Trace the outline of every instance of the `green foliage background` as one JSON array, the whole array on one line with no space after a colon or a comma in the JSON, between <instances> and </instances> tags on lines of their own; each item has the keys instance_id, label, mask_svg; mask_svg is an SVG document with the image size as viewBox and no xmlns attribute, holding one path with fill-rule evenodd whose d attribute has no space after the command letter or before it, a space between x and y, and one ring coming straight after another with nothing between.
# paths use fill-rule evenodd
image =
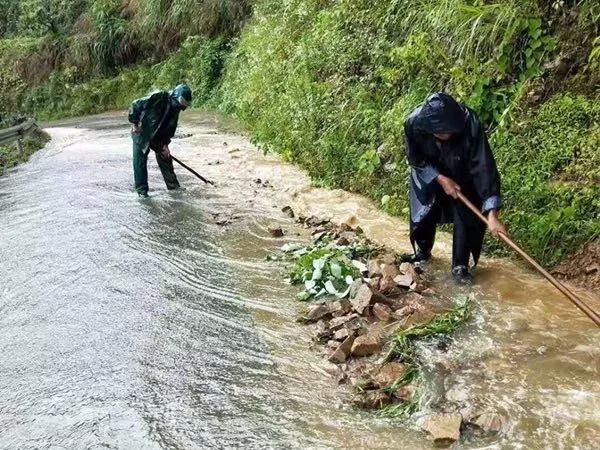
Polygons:
<instances>
[{"instance_id":1,"label":"green foliage background","mask_svg":"<svg viewBox=\"0 0 600 450\"><path fill-rule=\"evenodd\" d=\"M0 0L0 115L28 114L43 118L64 117L126 107L131 99L155 88L165 88L186 80L196 91L195 106L217 108L240 119L256 143L308 169L317 185L340 187L369 195L393 215L407 213L407 168L403 158L404 144L402 124L407 114L431 92L445 89L475 109L486 123L501 170L506 203L505 216L516 239L549 267L577 248L600 235L600 107L600 6L596 0L553 1L549 0L241 0ZM500 251L497 242L488 243L491 250Z\"/></svg>"}]
</instances>

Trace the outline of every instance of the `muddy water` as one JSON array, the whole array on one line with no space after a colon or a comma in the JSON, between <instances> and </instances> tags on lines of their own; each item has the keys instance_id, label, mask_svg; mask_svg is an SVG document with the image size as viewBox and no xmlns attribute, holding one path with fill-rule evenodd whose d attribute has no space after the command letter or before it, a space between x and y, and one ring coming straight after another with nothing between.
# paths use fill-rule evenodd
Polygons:
<instances>
[{"instance_id":1,"label":"muddy water","mask_svg":"<svg viewBox=\"0 0 600 450\"><path fill-rule=\"evenodd\" d=\"M290 239L304 241L309 238L279 211L282 205L291 204L300 212L356 221L372 239L406 251L406 225L385 216L364 199L344 192L313 189L301 171L257 153L243 137L220 130L214 119L191 112L172 148L173 153L219 184L218 189L207 188L180 169L177 174L187 190L178 194L165 191L155 162L150 162L151 199L139 200L131 190L130 143L123 115L106 115L56 125L49 129L54 140L28 163L0 179L0 279L0 448L411 448L431 448L419 432L346 407L344 389L336 386L319 370L320 357L310 347L310 331L293 321L299 307L293 299L296 290L284 284L277 264L264 261L283 241L269 237L268 225L282 223ZM460 333L447 355L424 347L430 353L431 389L451 400L500 410L510 419L505 434L497 439L463 441L461 448L595 448L600 438L600 332L538 277L506 261L483 261L476 287L476 321ZM445 279L449 241L442 236L432 268L446 293L454 289ZM593 293L580 293L598 308L600 301ZM256 178L269 181L268 188L254 182Z\"/></svg>"}]
</instances>

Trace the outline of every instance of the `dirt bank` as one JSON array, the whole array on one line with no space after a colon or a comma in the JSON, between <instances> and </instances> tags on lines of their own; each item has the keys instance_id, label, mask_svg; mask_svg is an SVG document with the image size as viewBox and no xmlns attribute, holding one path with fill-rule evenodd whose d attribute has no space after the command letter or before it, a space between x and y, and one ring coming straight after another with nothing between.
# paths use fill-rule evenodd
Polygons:
<instances>
[{"instance_id":1,"label":"dirt bank","mask_svg":"<svg viewBox=\"0 0 600 450\"><path fill-rule=\"evenodd\" d=\"M553 274L560 279L594 291L600 291L600 239L597 239L564 260L553 270Z\"/></svg>"}]
</instances>

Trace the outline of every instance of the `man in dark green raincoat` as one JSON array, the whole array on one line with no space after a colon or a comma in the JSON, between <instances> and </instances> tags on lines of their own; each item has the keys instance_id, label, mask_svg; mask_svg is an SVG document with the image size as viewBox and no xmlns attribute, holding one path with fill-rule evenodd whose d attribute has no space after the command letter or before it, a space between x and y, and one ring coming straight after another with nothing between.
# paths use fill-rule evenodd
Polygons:
<instances>
[{"instance_id":1,"label":"man in dark green raincoat","mask_svg":"<svg viewBox=\"0 0 600 450\"><path fill-rule=\"evenodd\" d=\"M155 152L157 161L168 189L172 190L181 188L175 174L169 149L169 145L178 125L179 113L187 108L192 100L192 91L186 84L180 84L172 92L158 91L143 98L133 101L129 110L128 120L132 124L133 160L135 187L139 195L146 197L148 192L147 158L151 149Z\"/></svg>"},{"instance_id":2,"label":"man in dark green raincoat","mask_svg":"<svg viewBox=\"0 0 600 450\"><path fill-rule=\"evenodd\" d=\"M414 262L423 261L430 258L438 223L453 223L452 275L459 282L470 282L469 262L471 255L476 265L481 252L485 227L467 207L457 200L459 190L488 217L490 231L494 234L507 233L504 224L500 221L498 213L502 205L500 176L482 123L474 111L456 101L447 93L437 93L430 96L423 105L416 109L405 122L406 156L411 169L410 184L410 238L416 253L410 260Z\"/></svg>"}]
</instances>

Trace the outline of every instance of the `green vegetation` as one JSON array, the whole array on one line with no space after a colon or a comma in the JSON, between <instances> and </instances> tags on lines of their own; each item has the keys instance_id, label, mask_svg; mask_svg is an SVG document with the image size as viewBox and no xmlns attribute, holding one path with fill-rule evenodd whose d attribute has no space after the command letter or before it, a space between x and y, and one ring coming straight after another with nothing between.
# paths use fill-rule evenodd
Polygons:
<instances>
[{"instance_id":1,"label":"green vegetation","mask_svg":"<svg viewBox=\"0 0 600 450\"><path fill-rule=\"evenodd\" d=\"M437 316L425 324L398 331L394 337L387 359L400 361L406 368L402 377L395 381L393 385L386 389L391 394L405 386L414 385L415 392L408 401L388 406L381 410L380 414L386 417L400 418L404 419L409 417L420 408L424 397L424 390L421 384L423 378L422 369L415 349L415 345L417 341L443 336L449 336L472 318L472 307L469 300L456 305L453 309Z\"/></svg>"},{"instance_id":2,"label":"green vegetation","mask_svg":"<svg viewBox=\"0 0 600 450\"><path fill-rule=\"evenodd\" d=\"M0 115L25 114L47 119L125 108L132 98L185 81L197 92L194 106L216 107L238 118L247 127L255 142L308 169L317 185L338 187L367 194L391 214L407 214L407 169L404 159L403 123L406 115L432 91L447 90L475 109L486 123L504 180L506 216L513 235L536 257L549 267L582 245L600 235L598 155L600 80L600 6L597 1L487 0L168 0L0 0ZM488 249L499 252L502 246L490 240Z\"/></svg>"},{"instance_id":3,"label":"green vegetation","mask_svg":"<svg viewBox=\"0 0 600 450\"><path fill-rule=\"evenodd\" d=\"M49 140L49 136L45 133L39 130L33 132L21 141L21 146L20 150L16 144L0 146L0 175L2 175L6 169L13 167L28 160L30 156L44 146Z\"/></svg>"},{"instance_id":4,"label":"green vegetation","mask_svg":"<svg viewBox=\"0 0 600 450\"><path fill-rule=\"evenodd\" d=\"M426 324L413 327L397 332L394 338L393 346L388 355L388 358L399 359L404 363L414 366L418 366L417 356L415 355L414 346L415 341L435 336L452 334L456 329L468 321L472 317L471 303L467 300L457 305L449 311L436 317Z\"/></svg>"},{"instance_id":5,"label":"green vegetation","mask_svg":"<svg viewBox=\"0 0 600 450\"><path fill-rule=\"evenodd\" d=\"M200 106L209 99L222 71L224 54L250 12L250 3L243 0L152 0L148 1L120 0L0 0L0 116L15 113L27 114L46 119L91 113L125 107L133 97L140 96L155 88L162 88L186 80L198 94L194 106Z\"/></svg>"},{"instance_id":6,"label":"green vegetation","mask_svg":"<svg viewBox=\"0 0 600 450\"><path fill-rule=\"evenodd\" d=\"M322 238L307 247L291 245L284 246L282 250L293 263L289 280L293 284L304 284L304 290L298 295L299 299L305 301L325 296L331 296L335 298L343 298L348 296L355 280L360 278L361 271L365 271L367 267L357 258L366 258L376 250L375 246L358 243L346 245L337 245L328 238Z\"/></svg>"},{"instance_id":7,"label":"green vegetation","mask_svg":"<svg viewBox=\"0 0 600 450\"><path fill-rule=\"evenodd\" d=\"M267 0L257 3L254 20L245 28L228 64L221 90L221 107L240 118L249 128L257 143L308 169L317 185L337 187L368 194L392 214L407 214L407 168L404 159L403 123L408 113L433 91L445 89L475 108L487 125L504 180L507 220L512 233L535 256L549 266L600 234L599 182L593 171L593 143L597 141L598 116L595 107L600 96L597 86L600 78L592 66L597 60L597 39L600 28L600 5L591 1L578 1L576 5L532 0L506 0L499 2L456 0L396 0L391 2L359 0L328 2L305 0ZM497 242L490 242L493 251L501 248Z\"/></svg>"}]
</instances>

